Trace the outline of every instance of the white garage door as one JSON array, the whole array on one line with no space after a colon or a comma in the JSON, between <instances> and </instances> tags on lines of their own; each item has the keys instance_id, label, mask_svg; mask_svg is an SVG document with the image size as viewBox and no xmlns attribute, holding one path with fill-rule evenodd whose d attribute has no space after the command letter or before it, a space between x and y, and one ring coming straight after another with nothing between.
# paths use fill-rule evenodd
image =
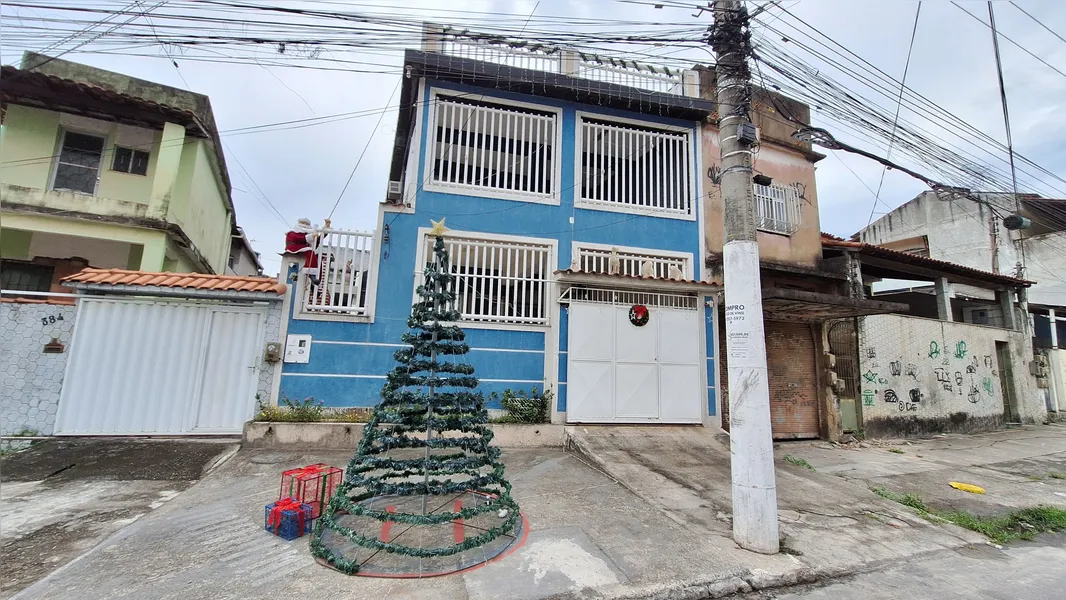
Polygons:
<instances>
[{"instance_id":1,"label":"white garage door","mask_svg":"<svg viewBox=\"0 0 1066 600\"><path fill-rule=\"evenodd\" d=\"M702 325L697 309L649 307L650 320L643 328L633 325L629 318L630 304L570 303L569 318L567 396L567 421L572 422L599 423L701 423L704 394L701 365L704 354L700 347L700 329Z\"/></svg>"},{"instance_id":2,"label":"white garage door","mask_svg":"<svg viewBox=\"0 0 1066 600\"><path fill-rule=\"evenodd\" d=\"M83 299L80 304L56 421L56 435L239 434L245 421L253 416L265 312L261 309L184 302Z\"/></svg>"}]
</instances>

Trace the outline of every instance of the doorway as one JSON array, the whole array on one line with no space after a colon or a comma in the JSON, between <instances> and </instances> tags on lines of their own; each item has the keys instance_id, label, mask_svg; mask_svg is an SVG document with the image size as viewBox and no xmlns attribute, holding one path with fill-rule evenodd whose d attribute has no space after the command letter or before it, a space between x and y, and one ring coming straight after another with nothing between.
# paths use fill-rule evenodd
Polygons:
<instances>
[{"instance_id":1,"label":"doorway","mask_svg":"<svg viewBox=\"0 0 1066 600\"><path fill-rule=\"evenodd\" d=\"M828 338L830 352L835 356L835 365L834 370L842 384L838 392L840 411L841 424L843 432L852 433L858 431L861 420L861 408L858 401L858 372L857 337L855 319L851 318L835 322L829 327Z\"/></svg>"},{"instance_id":2,"label":"doorway","mask_svg":"<svg viewBox=\"0 0 1066 600\"><path fill-rule=\"evenodd\" d=\"M1015 389L1009 342L995 341L997 366L1003 401L1003 416L1005 422L1013 424L1020 423L1020 419L1016 409L1017 404L1014 392Z\"/></svg>"}]
</instances>

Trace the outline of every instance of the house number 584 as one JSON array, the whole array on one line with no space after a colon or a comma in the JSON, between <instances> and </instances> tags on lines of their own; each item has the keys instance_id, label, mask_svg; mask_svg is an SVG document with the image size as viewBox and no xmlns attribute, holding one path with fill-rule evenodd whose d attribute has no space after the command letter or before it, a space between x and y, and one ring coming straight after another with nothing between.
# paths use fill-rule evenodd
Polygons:
<instances>
[{"instance_id":1,"label":"house number 584","mask_svg":"<svg viewBox=\"0 0 1066 600\"><path fill-rule=\"evenodd\" d=\"M41 317L42 325L48 326L47 325L56 323L58 321L63 321L64 319L62 315L49 315L45 317Z\"/></svg>"}]
</instances>

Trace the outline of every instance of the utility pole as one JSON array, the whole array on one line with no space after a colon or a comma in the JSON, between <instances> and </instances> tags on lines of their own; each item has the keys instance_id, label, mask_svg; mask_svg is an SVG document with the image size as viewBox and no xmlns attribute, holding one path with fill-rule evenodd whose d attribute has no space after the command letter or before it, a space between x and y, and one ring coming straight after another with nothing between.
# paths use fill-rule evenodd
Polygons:
<instances>
[{"instance_id":1,"label":"utility pole","mask_svg":"<svg viewBox=\"0 0 1066 600\"><path fill-rule=\"evenodd\" d=\"M749 115L752 91L748 61L751 52L749 16L740 0L715 0L710 42L716 56L717 100L721 157L721 194L724 207L724 268L733 514L733 538L740 547L760 553L773 554L780 550L778 517L760 275L759 250L756 234L751 147L756 141Z\"/></svg>"}]
</instances>

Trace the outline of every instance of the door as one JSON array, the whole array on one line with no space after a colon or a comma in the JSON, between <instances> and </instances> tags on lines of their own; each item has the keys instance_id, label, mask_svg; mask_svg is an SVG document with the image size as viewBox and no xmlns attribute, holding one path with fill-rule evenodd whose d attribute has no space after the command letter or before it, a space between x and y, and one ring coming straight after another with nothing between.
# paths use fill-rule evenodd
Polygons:
<instances>
[{"instance_id":1,"label":"door","mask_svg":"<svg viewBox=\"0 0 1066 600\"><path fill-rule=\"evenodd\" d=\"M601 423L701 423L704 396L701 369L703 354L700 349L700 321L698 311L675 308L649 307L649 322L640 328L629 321L630 305L571 302L569 310L567 417L568 422Z\"/></svg>"},{"instance_id":2,"label":"door","mask_svg":"<svg viewBox=\"0 0 1066 600\"><path fill-rule=\"evenodd\" d=\"M254 411L260 359L261 335L260 328L261 314L242 311L212 310L207 338L205 361L200 390L195 399L198 405L194 430L198 433L229 432L241 428L243 424Z\"/></svg>"},{"instance_id":3,"label":"door","mask_svg":"<svg viewBox=\"0 0 1066 600\"><path fill-rule=\"evenodd\" d=\"M1008 342L995 341L997 366L999 373L999 379L1001 387L1001 396L1003 400L1003 411L1004 421L1008 423L1019 423L1020 419L1016 410L1016 401L1014 393L1015 387L1009 346Z\"/></svg>"},{"instance_id":4,"label":"door","mask_svg":"<svg viewBox=\"0 0 1066 600\"><path fill-rule=\"evenodd\" d=\"M842 384L839 389L838 395L842 428L844 432L856 432L860 423L857 385L858 375L857 338L854 319L845 319L834 323L829 327L828 338L830 352L835 356L836 364L834 369Z\"/></svg>"},{"instance_id":5,"label":"door","mask_svg":"<svg viewBox=\"0 0 1066 600\"><path fill-rule=\"evenodd\" d=\"M264 316L263 309L222 309L216 304L153 300L82 299L80 303L56 420L56 435L171 435L197 432L239 434L244 421L253 416L256 379L254 348L258 348Z\"/></svg>"}]
</instances>

